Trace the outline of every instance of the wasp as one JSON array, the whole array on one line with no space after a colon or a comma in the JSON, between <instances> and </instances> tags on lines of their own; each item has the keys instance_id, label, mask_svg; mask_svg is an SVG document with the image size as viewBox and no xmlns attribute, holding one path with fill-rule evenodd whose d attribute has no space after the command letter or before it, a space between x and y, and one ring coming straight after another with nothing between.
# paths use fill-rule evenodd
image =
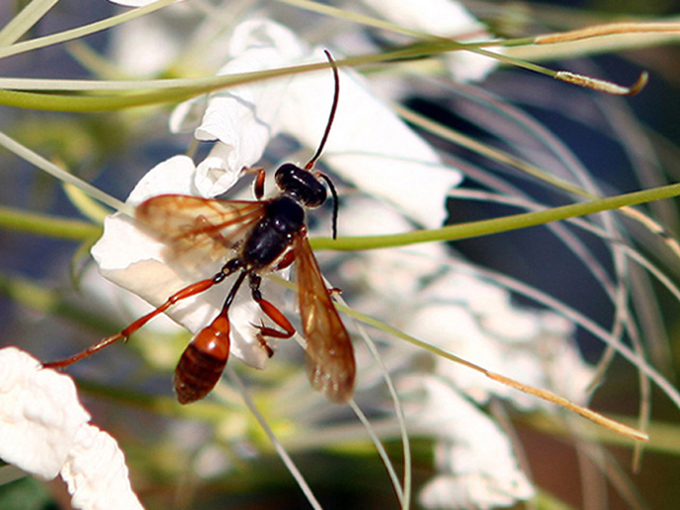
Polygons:
<instances>
[{"instance_id":1,"label":"wasp","mask_svg":"<svg viewBox=\"0 0 680 510\"><path fill-rule=\"evenodd\" d=\"M330 53L326 51L334 76L335 90L329 118L322 138L316 152L303 168L289 162L282 165L274 172L278 193L270 198L264 199L265 170L259 168L254 184L255 201L211 199L185 195L169 194L152 197L136 206L135 221L161 239L176 253L186 254L194 250L211 250L212 254L226 261L218 272L210 278L195 283L176 292L157 308L133 322L124 329L68 359L44 364L47 368L63 368L121 339L126 339L149 321L180 301L204 292L233 275L237 275L218 315L193 338L181 356L174 374L174 390L180 403L185 404L204 398L216 385L226 365L230 350L230 327L229 310L239 290L247 279L251 296L263 312L277 327L258 325L258 339L270 356L274 353L266 342L267 337L283 339L292 337L296 330L283 313L263 297L260 288L262 276L295 264L301 321L306 344L307 371L312 387L322 392L332 401L340 403L348 401L352 397L356 371L354 353L350 337L334 305L309 242L306 225L306 210L321 207L327 200L326 182L333 197L333 238L337 231L337 194L330 179L314 169L328 138L337 109L339 97L339 73Z\"/></svg>"}]
</instances>

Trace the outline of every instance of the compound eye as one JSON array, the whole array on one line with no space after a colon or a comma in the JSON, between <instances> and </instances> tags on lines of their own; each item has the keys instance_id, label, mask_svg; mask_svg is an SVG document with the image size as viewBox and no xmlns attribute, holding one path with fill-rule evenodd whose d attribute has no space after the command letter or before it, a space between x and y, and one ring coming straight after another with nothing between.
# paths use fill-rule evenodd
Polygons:
<instances>
[{"instance_id":1,"label":"compound eye","mask_svg":"<svg viewBox=\"0 0 680 510\"><path fill-rule=\"evenodd\" d=\"M318 207L324 203L327 197L326 190L322 183L310 172L290 163L286 163L277 169L275 176L276 182L280 189L286 194L290 196L305 207L313 208Z\"/></svg>"}]
</instances>

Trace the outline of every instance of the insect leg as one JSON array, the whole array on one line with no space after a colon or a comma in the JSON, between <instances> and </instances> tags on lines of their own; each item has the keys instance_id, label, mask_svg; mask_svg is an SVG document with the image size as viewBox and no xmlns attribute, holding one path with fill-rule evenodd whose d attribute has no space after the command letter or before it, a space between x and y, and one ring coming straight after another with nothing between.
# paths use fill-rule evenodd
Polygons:
<instances>
[{"instance_id":1,"label":"insect leg","mask_svg":"<svg viewBox=\"0 0 680 510\"><path fill-rule=\"evenodd\" d=\"M259 275L250 273L250 285L252 298L257 302L261 309L274 323L280 327L283 331L263 325L255 325L259 330L258 339L271 358L273 351L266 341L265 337L268 336L274 338L286 339L292 337L295 333L295 329L283 313L270 302L264 299L259 288L261 283L261 278Z\"/></svg>"},{"instance_id":2,"label":"insect leg","mask_svg":"<svg viewBox=\"0 0 680 510\"><path fill-rule=\"evenodd\" d=\"M261 167L250 168L244 166L243 171L248 173L252 173L257 174L253 183L253 191L255 196L257 200L261 200L264 195L265 177L266 173L265 169Z\"/></svg>"},{"instance_id":3,"label":"insect leg","mask_svg":"<svg viewBox=\"0 0 680 510\"><path fill-rule=\"evenodd\" d=\"M284 254L279 260L276 265L271 269L274 271L279 271L288 267L295 261L295 252L292 250L287 250Z\"/></svg>"},{"instance_id":4,"label":"insect leg","mask_svg":"<svg viewBox=\"0 0 680 510\"><path fill-rule=\"evenodd\" d=\"M61 369L95 353L104 348L120 340L126 339L152 319L164 312L171 306L178 302L206 291L215 285L220 283L237 269L240 263L236 258L223 266L221 270L212 277L192 284L180 290L168 298L164 303L154 310L136 320L118 333L105 338L99 342L71 357L57 361L43 364L43 368Z\"/></svg>"}]
</instances>

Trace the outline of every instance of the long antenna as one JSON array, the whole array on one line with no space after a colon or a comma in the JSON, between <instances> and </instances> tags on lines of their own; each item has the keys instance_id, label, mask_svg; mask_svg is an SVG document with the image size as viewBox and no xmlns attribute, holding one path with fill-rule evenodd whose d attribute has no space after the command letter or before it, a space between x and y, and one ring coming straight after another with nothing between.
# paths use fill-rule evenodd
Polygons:
<instances>
[{"instance_id":1,"label":"long antenna","mask_svg":"<svg viewBox=\"0 0 680 510\"><path fill-rule=\"evenodd\" d=\"M334 97L327 125L323 136L316 152L314 155L304 167L307 170L311 170L314 166L314 165L321 155L329 135L331 127L333 123L337 109L339 97L339 75L337 67L329 51L324 49L324 52L331 65L333 71L335 84Z\"/></svg>"},{"instance_id":2,"label":"long antenna","mask_svg":"<svg viewBox=\"0 0 680 510\"><path fill-rule=\"evenodd\" d=\"M325 180L331 192L333 199L332 229L332 237L334 240L337 239L337 229L338 207L339 207L338 200L338 195L334 185L329 177L323 174L319 173L318 176L324 180Z\"/></svg>"}]
</instances>

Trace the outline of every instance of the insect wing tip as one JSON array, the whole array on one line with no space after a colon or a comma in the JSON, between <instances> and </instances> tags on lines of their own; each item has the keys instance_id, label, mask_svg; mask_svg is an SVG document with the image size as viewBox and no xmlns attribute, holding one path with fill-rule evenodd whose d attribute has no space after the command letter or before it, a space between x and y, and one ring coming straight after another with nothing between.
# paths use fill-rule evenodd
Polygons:
<instances>
[{"instance_id":1,"label":"insect wing tip","mask_svg":"<svg viewBox=\"0 0 680 510\"><path fill-rule=\"evenodd\" d=\"M320 365L315 362L312 358L308 357L308 374L311 385L314 389L323 393L330 401L340 404L346 403L353 397L355 378L355 371L330 372Z\"/></svg>"}]
</instances>

